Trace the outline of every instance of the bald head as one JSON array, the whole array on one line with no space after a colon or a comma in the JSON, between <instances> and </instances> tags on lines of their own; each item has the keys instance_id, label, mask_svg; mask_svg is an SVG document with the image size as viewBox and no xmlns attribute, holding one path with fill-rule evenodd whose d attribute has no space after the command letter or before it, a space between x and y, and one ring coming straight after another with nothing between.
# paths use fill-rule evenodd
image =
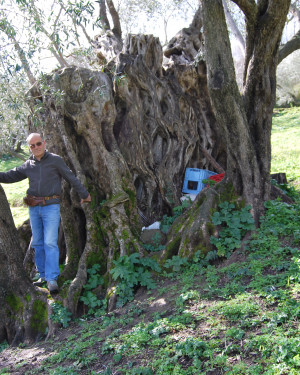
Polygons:
<instances>
[{"instance_id":1,"label":"bald head","mask_svg":"<svg viewBox=\"0 0 300 375\"><path fill-rule=\"evenodd\" d=\"M36 137L40 138L43 142L43 136L39 133L33 133L29 134L29 135L26 140L26 141L29 145L32 138Z\"/></svg>"}]
</instances>

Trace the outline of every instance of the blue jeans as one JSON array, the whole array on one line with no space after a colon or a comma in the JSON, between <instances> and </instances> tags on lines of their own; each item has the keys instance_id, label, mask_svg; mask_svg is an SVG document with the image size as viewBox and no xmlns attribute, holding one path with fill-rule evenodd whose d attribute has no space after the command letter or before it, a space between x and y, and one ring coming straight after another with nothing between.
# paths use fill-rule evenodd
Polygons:
<instances>
[{"instance_id":1,"label":"blue jeans","mask_svg":"<svg viewBox=\"0 0 300 375\"><path fill-rule=\"evenodd\" d=\"M58 232L60 220L60 204L53 204L46 206L41 206L29 207L29 212L32 234L32 242L31 246L35 249L35 261L40 277L44 277L47 281L52 280L56 280L59 274L59 250L57 242L58 242Z\"/></svg>"}]
</instances>

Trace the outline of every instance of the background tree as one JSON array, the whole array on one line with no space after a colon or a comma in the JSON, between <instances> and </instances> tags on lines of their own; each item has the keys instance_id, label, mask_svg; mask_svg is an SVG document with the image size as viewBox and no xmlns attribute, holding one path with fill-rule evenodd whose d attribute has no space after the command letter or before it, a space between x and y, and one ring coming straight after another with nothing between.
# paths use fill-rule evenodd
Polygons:
<instances>
[{"instance_id":1,"label":"background tree","mask_svg":"<svg viewBox=\"0 0 300 375\"><path fill-rule=\"evenodd\" d=\"M128 1L114 1L115 6L115 10L118 13L125 35L131 33L150 33L160 37L163 44L167 43L173 20L178 24L179 21L186 24L193 16L198 7L199 0L188 1L184 0L168 1L146 0L141 1L132 0ZM100 1L100 22L103 22L103 28L106 30L111 29L109 20L113 18L108 16L112 15L107 6L108 3L113 4L112 1L108 2ZM172 34L180 30L179 26L176 28L172 27Z\"/></svg>"},{"instance_id":2,"label":"background tree","mask_svg":"<svg viewBox=\"0 0 300 375\"><path fill-rule=\"evenodd\" d=\"M107 17L106 8L106 4L113 22L113 28L111 29L113 33L117 38L121 39L122 33L119 15L115 7L113 2L110 0L103 1L103 0L99 2L100 10L100 23L103 18L103 26L104 30L110 30L110 25Z\"/></svg>"},{"instance_id":3,"label":"background tree","mask_svg":"<svg viewBox=\"0 0 300 375\"><path fill-rule=\"evenodd\" d=\"M163 31L162 44L166 45L169 39L168 29L171 22L179 19L185 15L184 19L188 23L188 17L191 13L193 14L197 11L199 1L188 1L184 0L168 1L148 1L140 2L140 11L146 15L148 23L151 20L154 28L158 21L161 20L161 24Z\"/></svg>"},{"instance_id":4,"label":"background tree","mask_svg":"<svg viewBox=\"0 0 300 375\"><path fill-rule=\"evenodd\" d=\"M0 79L0 126L1 130L0 155L14 155L24 160L24 156L20 153L22 150L21 146L26 138L27 130L27 117L29 114L29 109L25 102L25 92L29 89L28 82L23 74L9 76L2 75Z\"/></svg>"}]
</instances>

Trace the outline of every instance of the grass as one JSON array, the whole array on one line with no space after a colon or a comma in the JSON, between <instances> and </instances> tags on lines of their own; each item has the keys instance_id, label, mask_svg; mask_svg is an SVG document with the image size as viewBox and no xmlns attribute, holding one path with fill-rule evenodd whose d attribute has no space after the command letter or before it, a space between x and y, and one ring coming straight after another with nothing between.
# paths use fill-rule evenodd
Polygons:
<instances>
[{"instance_id":1,"label":"grass","mask_svg":"<svg viewBox=\"0 0 300 375\"><path fill-rule=\"evenodd\" d=\"M28 218L28 209L23 203L23 198L26 194L28 187L28 179L12 184L2 184L2 185L11 208L12 214L15 222L16 228L23 224ZM5 172L18 166L24 162L17 158L6 157L2 157L0 161L0 171ZM28 157L28 154L24 154L25 157Z\"/></svg>"},{"instance_id":2,"label":"grass","mask_svg":"<svg viewBox=\"0 0 300 375\"><path fill-rule=\"evenodd\" d=\"M292 182L299 191L300 189L300 144L300 107L292 107L294 108L282 109L278 109L274 111L273 120L273 125L271 141L272 145L271 173L285 172L287 176L288 181Z\"/></svg>"}]
</instances>

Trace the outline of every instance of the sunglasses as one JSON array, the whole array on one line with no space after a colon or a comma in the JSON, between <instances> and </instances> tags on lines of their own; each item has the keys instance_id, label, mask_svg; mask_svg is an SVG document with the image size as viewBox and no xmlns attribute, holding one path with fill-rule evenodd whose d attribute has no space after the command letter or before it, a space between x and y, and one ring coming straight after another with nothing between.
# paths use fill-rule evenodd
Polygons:
<instances>
[{"instance_id":1,"label":"sunglasses","mask_svg":"<svg viewBox=\"0 0 300 375\"><path fill-rule=\"evenodd\" d=\"M34 149L36 146L39 147L44 143L42 142L38 142L34 144L31 144L28 146L32 149Z\"/></svg>"}]
</instances>

